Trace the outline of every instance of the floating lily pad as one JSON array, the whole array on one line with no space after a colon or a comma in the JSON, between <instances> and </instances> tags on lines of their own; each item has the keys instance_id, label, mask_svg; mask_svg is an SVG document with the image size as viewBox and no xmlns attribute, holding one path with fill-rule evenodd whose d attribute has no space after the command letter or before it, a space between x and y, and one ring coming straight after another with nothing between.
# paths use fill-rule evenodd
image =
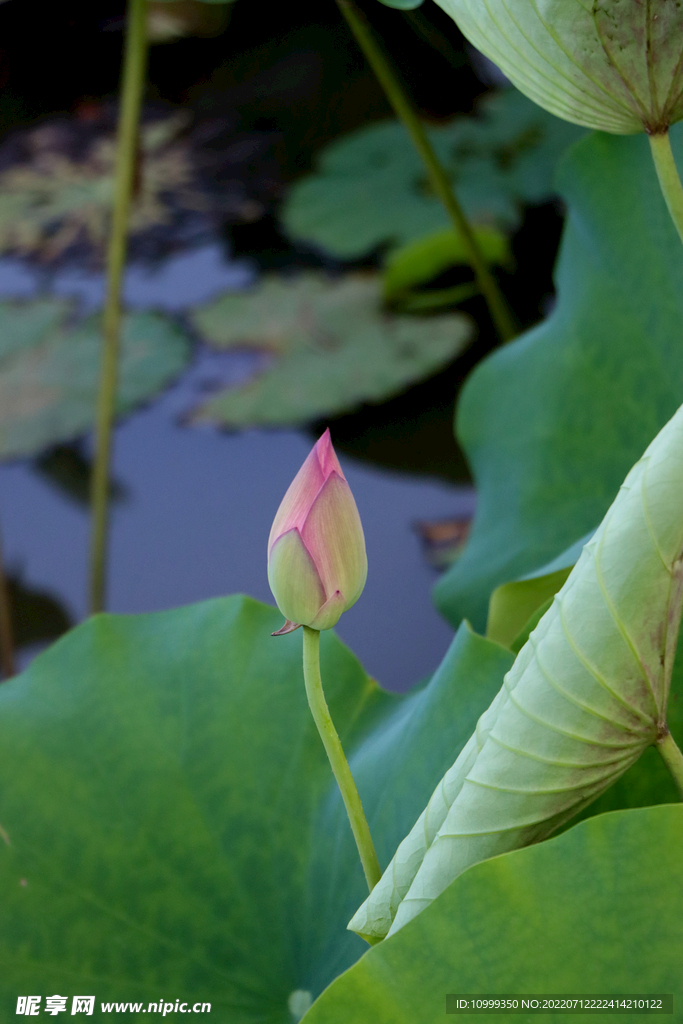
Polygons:
<instances>
[{"instance_id":1,"label":"floating lily pad","mask_svg":"<svg viewBox=\"0 0 683 1024\"><path fill-rule=\"evenodd\" d=\"M462 314L420 317L392 315L382 311L380 280L373 274L353 274L335 282L313 272L288 281L272 275L253 293L227 295L191 314L192 324L210 345L220 348L256 348L272 354L272 362L268 368L239 387L223 390L194 414L194 421L210 421L229 426L292 424L347 410L364 402L379 402L440 369L466 348L472 337L471 321Z\"/></svg>"},{"instance_id":2,"label":"floating lily pad","mask_svg":"<svg viewBox=\"0 0 683 1024\"><path fill-rule=\"evenodd\" d=\"M317 172L294 185L280 215L290 236L314 242L341 259L356 259L383 245L400 245L433 231L451 226L440 202L431 192L422 163L401 123L392 119L357 131L325 148L319 159ZM556 164L565 149L586 131L555 118L512 89L491 95L481 104L478 117L459 117L447 125L431 128L428 133L465 210L474 221L513 230L519 224L522 204L543 202L554 194L553 177Z\"/></svg>"},{"instance_id":3,"label":"floating lily pad","mask_svg":"<svg viewBox=\"0 0 683 1024\"><path fill-rule=\"evenodd\" d=\"M47 122L22 134L20 162L12 162L0 172L0 249L50 260L82 241L102 248L108 236L113 192L115 148L115 135L111 132L93 134L78 155L73 152L74 134L78 129L67 122ZM131 213L131 232L136 232L171 220L168 195L173 192L177 204L201 208L202 200L195 183L190 151L177 137L188 121L185 116L176 114L144 126L141 133L142 157L140 183Z\"/></svg>"},{"instance_id":4,"label":"floating lily pad","mask_svg":"<svg viewBox=\"0 0 683 1024\"><path fill-rule=\"evenodd\" d=\"M53 118L31 128L12 133L0 146L0 249L48 264L67 254L101 263L110 227L114 182L116 109L110 105L85 104L78 116ZM238 134L223 119L193 125L189 112L147 108L143 113L138 180L130 214L130 250L135 257L157 257L215 235L217 221L254 221L264 213L264 203L274 194L273 170L262 158L270 143L263 133Z\"/></svg>"},{"instance_id":5,"label":"floating lily pad","mask_svg":"<svg viewBox=\"0 0 683 1024\"><path fill-rule=\"evenodd\" d=\"M102 342L100 315L73 324L74 304L64 300L46 300L30 303L0 303L0 459L34 456L50 445L75 437L93 426L100 369ZM123 412L152 397L182 370L190 354L189 343L183 331L169 318L154 313L139 313L124 318L117 410Z\"/></svg>"}]
</instances>

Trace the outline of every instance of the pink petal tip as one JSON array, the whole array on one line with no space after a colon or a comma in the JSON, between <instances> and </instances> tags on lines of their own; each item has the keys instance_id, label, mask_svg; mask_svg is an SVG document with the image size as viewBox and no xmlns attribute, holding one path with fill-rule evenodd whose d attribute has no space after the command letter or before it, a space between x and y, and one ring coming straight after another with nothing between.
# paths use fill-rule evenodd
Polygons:
<instances>
[{"instance_id":1,"label":"pink petal tip","mask_svg":"<svg viewBox=\"0 0 683 1024\"><path fill-rule=\"evenodd\" d=\"M315 448L318 458L320 468L325 480L333 472L337 472L342 479L346 479L338 460L332 444L329 428L326 428L326 430L316 443Z\"/></svg>"}]
</instances>

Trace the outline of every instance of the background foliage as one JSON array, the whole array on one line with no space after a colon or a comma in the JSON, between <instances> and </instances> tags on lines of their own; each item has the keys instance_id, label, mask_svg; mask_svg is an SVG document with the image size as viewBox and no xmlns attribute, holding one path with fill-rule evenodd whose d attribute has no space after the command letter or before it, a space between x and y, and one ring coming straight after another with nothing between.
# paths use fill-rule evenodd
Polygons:
<instances>
[{"instance_id":1,"label":"background foliage","mask_svg":"<svg viewBox=\"0 0 683 1024\"><path fill-rule=\"evenodd\" d=\"M425 1021L441 1019L447 991L513 990L660 989L680 998L681 811L671 779L652 748L562 836L475 866L394 938L370 951L345 925L366 892L343 810L304 700L298 635L270 639L281 617L249 598L231 597L148 616L98 616L79 626L0 689L0 965L0 1000L13 1017L18 991L95 992L100 1000L200 998L231 1022ZM487 708L535 618L561 580L547 564L596 526L626 472L680 402L681 254L655 182L644 139L591 135L572 149L559 172L569 214L557 274L558 303L545 321L481 363L464 387L457 427L479 490L479 508L468 548L436 588L436 602L458 632L446 657L427 683L402 698L382 691L332 633L323 638L323 672L331 709L351 761L384 867ZM213 397L200 414L223 425L304 421L383 399L452 361L445 400L493 343L482 306L464 276L460 251L432 264L447 223L400 128L336 27L319 66L292 8L269 12L275 69L242 81L261 58L238 5L227 38L236 51L207 70L218 43L186 41L151 55L153 92L170 102L187 101L213 124L208 145L221 155L211 166L224 198L236 186L229 227L232 251L255 253L270 271L287 261L308 271L288 283L269 275L256 295L224 297L186 318L217 350L246 343L281 355L253 384ZM440 47L412 77L423 112L448 121L429 130L524 325L536 320L547 293L558 214L552 207L556 163L582 133L506 89L483 100L477 116L452 118L456 93L466 109L483 86L463 76L465 49L432 32ZM0 457L35 455L90 428L99 341L95 320L81 321L69 302L45 299L0 305ZM100 244L110 166L95 145L79 164L39 162L17 174L5 167L4 244L61 259L80 230ZM36 38L22 5L6 4L2 16L23 28L7 58L15 82L38 62L44 73L0 98L7 126L73 105L67 30L44 17L49 45ZM150 399L188 364L190 336L179 322L154 314L130 314L127 323L119 412ZM171 182L190 207L198 204L192 160L167 124L169 137L151 141L145 196L163 221ZM79 40L78 67L97 96L113 92L118 75L119 40L104 61ZM419 12L404 16L378 9L388 34L412 54L431 29ZM380 304L425 298L451 312L426 319L389 314ZM672 734L683 743L683 658L678 653L669 716ZM415 435L417 391L405 395L390 436ZM319 273L354 260L372 269L332 284ZM286 199L279 224L273 207L287 180L308 170ZM400 256L413 275L392 293L391 267ZM57 606L42 602L53 636L68 624ZM330 348L330 320L340 340L321 375L316 350ZM513 581L535 569L546 581L520 589ZM36 98L39 79L53 82L49 100ZM478 339L456 305L480 322ZM344 298L333 315L324 305L334 293ZM276 49L291 34L293 59Z\"/></svg>"}]
</instances>

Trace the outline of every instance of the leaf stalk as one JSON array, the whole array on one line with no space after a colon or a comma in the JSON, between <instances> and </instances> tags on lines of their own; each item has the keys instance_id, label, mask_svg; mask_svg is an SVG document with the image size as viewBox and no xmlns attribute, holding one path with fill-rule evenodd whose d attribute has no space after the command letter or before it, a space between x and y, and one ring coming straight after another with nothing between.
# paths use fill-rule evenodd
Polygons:
<instances>
[{"instance_id":1,"label":"leaf stalk","mask_svg":"<svg viewBox=\"0 0 683 1024\"><path fill-rule=\"evenodd\" d=\"M303 660L305 687L310 709L327 754L334 775L339 787L359 854L369 891L373 889L381 877L381 871L372 839L359 794L339 738L331 718L324 694L320 670L320 631L303 625Z\"/></svg>"},{"instance_id":2,"label":"leaf stalk","mask_svg":"<svg viewBox=\"0 0 683 1024\"><path fill-rule=\"evenodd\" d=\"M122 312L121 294L127 247L128 223L134 185L140 116L147 64L146 0L128 0L124 59L116 147L113 212L107 255L107 287L103 323L104 339L95 425L95 456L91 490L92 516L90 562L90 608L93 613L102 610L105 604L109 508L109 476L117 386Z\"/></svg>"},{"instance_id":3,"label":"leaf stalk","mask_svg":"<svg viewBox=\"0 0 683 1024\"><path fill-rule=\"evenodd\" d=\"M649 140L652 154L661 190L673 222L683 242L683 188L673 155L668 131L662 133L650 135Z\"/></svg>"},{"instance_id":4,"label":"leaf stalk","mask_svg":"<svg viewBox=\"0 0 683 1024\"><path fill-rule=\"evenodd\" d=\"M670 772L683 800L683 754L668 730L658 739L656 746L661 756Z\"/></svg>"},{"instance_id":5,"label":"leaf stalk","mask_svg":"<svg viewBox=\"0 0 683 1024\"><path fill-rule=\"evenodd\" d=\"M432 146L418 113L386 56L376 40L365 16L352 0L336 0L337 5L350 28L358 44L376 76L397 116L401 120L425 166L431 186L445 208L456 232L462 237L468 260L473 271L479 288L485 299L496 331L502 342L510 341L517 333L513 315L502 292L487 265L470 224L453 190L451 183Z\"/></svg>"}]
</instances>

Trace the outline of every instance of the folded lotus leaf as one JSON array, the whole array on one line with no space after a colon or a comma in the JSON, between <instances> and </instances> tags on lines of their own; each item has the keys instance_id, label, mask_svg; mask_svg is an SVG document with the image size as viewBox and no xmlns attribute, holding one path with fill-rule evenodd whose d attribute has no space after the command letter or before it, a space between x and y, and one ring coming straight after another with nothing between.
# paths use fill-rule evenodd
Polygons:
<instances>
[{"instance_id":1,"label":"folded lotus leaf","mask_svg":"<svg viewBox=\"0 0 683 1024\"><path fill-rule=\"evenodd\" d=\"M500 691L479 722L476 731L434 793L420 819L401 845L379 884L349 925L372 941L394 933L431 902L468 867L487 858L543 840L597 798L635 762L647 747L667 733L666 711L678 633L683 592L683 410L681 406L628 475L618 495L559 593L521 650Z\"/></svg>"}]
</instances>

